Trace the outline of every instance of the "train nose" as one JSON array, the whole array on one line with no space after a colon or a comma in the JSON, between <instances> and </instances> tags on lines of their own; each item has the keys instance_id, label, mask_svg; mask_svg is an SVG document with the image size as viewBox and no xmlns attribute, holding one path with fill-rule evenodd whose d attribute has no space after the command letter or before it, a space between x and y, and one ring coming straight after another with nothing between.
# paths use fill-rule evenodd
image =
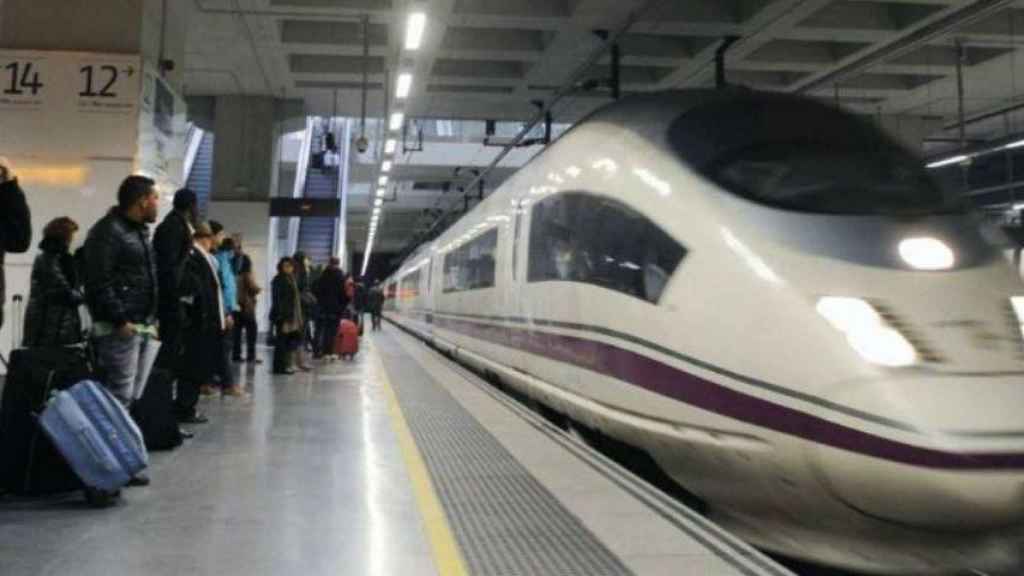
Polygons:
<instances>
[{"instance_id":1,"label":"train nose","mask_svg":"<svg viewBox=\"0 0 1024 576\"><path fill-rule=\"evenodd\" d=\"M842 447L818 445L813 457L827 486L840 501L862 513L906 525L937 530L985 530L1024 523L1024 421L1021 410L1024 405L1024 383L1018 378L995 377L939 378L892 380L842 385L833 397L839 404L856 409L862 416L857 424L850 423L848 437Z\"/></svg>"}]
</instances>

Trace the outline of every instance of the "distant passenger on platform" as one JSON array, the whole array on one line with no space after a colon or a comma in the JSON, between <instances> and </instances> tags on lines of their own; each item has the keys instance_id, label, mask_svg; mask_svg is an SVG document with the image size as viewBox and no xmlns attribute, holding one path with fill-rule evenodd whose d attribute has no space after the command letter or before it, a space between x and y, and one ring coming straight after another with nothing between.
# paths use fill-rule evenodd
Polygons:
<instances>
[{"instance_id":1,"label":"distant passenger on platform","mask_svg":"<svg viewBox=\"0 0 1024 576\"><path fill-rule=\"evenodd\" d=\"M385 298L383 290L379 282L375 282L369 293L369 310L371 315L372 331L380 330L381 324L382 312Z\"/></svg>"},{"instance_id":2,"label":"distant passenger on platform","mask_svg":"<svg viewBox=\"0 0 1024 576\"><path fill-rule=\"evenodd\" d=\"M36 256L31 273L31 289L24 320L23 343L24 347L56 347L77 344L83 341L82 325L78 309L84 301L84 294L70 249L74 237L79 228L75 221L67 217L53 219L44 229L43 238L39 245L40 253Z\"/></svg>"},{"instance_id":3,"label":"distant passenger on platform","mask_svg":"<svg viewBox=\"0 0 1024 576\"><path fill-rule=\"evenodd\" d=\"M184 312L183 333L184 352L176 402L176 411L179 422L186 424L201 424L209 420L197 410L201 387L209 382L215 372L220 368L223 336L226 314L215 260L211 253L215 244L214 234L208 224L202 222L196 226L193 245L182 272L179 295Z\"/></svg>"},{"instance_id":4,"label":"distant passenger on platform","mask_svg":"<svg viewBox=\"0 0 1024 576\"><path fill-rule=\"evenodd\" d=\"M172 372L177 378L182 349L181 332L182 314L178 284L185 261L192 250L194 227L197 221L198 205L195 193L186 188L176 191L173 202L173 209L156 228L153 242L156 258L160 298L158 312L162 345L157 365Z\"/></svg>"},{"instance_id":5,"label":"distant passenger on platform","mask_svg":"<svg viewBox=\"0 0 1024 576\"><path fill-rule=\"evenodd\" d=\"M233 261L235 252L233 238L224 238L223 227L218 223L211 220L210 225L215 234L215 240L217 247L214 256L218 266L218 271L222 292L222 298L225 309L225 329L220 344L220 382L222 393L227 396L241 397L246 395L244 388L237 384L231 364L230 356L233 346L234 323L240 311L236 278L234 271Z\"/></svg>"},{"instance_id":6,"label":"distant passenger on platform","mask_svg":"<svg viewBox=\"0 0 1024 576\"><path fill-rule=\"evenodd\" d=\"M301 298L294 275L294 265L291 258L285 257L279 261L277 268L278 272L272 283L272 305L270 318L274 325L276 334L273 361L273 373L287 375L294 374L293 362L296 348L301 345L302 332L304 323Z\"/></svg>"},{"instance_id":7,"label":"distant passenger on platform","mask_svg":"<svg viewBox=\"0 0 1024 576\"><path fill-rule=\"evenodd\" d=\"M354 306L356 314L355 320L360 328L360 335L363 332L365 315L369 311L368 306L368 292L364 280L360 280L355 283L355 299Z\"/></svg>"},{"instance_id":8,"label":"distant passenger on platform","mask_svg":"<svg viewBox=\"0 0 1024 576\"><path fill-rule=\"evenodd\" d=\"M262 364L262 360L257 356L256 349L258 326L256 316L258 297L262 289L256 282L251 259L244 251L241 243L242 239L240 235L234 235L234 241L235 251L232 263L236 276L236 282L238 289L238 300L239 310L236 317L233 333L233 361L242 362L242 348L243 330L245 333L247 355L245 361L252 364Z\"/></svg>"},{"instance_id":9,"label":"distant passenger on platform","mask_svg":"<svg viewBox=\"0 0 1024 576\"><path fill-rule=\"evenodd\" d=\"M313 294L310 279L310 271L311 263L309 258L301 251L296 251L292 260L294 268L293 276L298 290L302 306L303 320L300 335L300 342L298 347L295 351L295 363L299 370L307 371L311 369L306 360L306 351L313 348L314 339L313 322L316 300Z\"/></svg>"},{"instance_id":10,"label":"distant passenger on platform","mask_svg":"<svg viewBox=\"0 0 1024 576\"><path fill-rule=\"evenodd\" d=\"M340 267L340 259L332 256L327 267L321 274L314 287L314 293L317 299L318 307L318 313L314 354L316 358L336 356L334 349L334 343L340 321L347 304L347 300L344 288L345 274Z\"/></svg>"},{"instance_id":11,"label":"distant passenger on platform","mask_svg":"<svg viewBox=\"0 0 1024 576\"><path fill-rule=\"evenodd\" d=\"M5 287L4 258L6 252L15 253L25 253L31 245L32 229L30 211L23 193L8 161L0 156L0 329L4 324L3 310L6 300Z\"/></svg>"},{"instance_id":12,"label":"distant passenger on platform","mask_svg":"<svg viewBox=\"0 0 1024 576\"><path fill-rule=\"evenodd\" d=\"M94 346L98 362L105 375L104 383L127 409L141 396L148 367L144 365L152 350L151 346L158 346L156 318L158 296L156 262L149 236L148 225L156 222L159 208L159 194L152 179L140 176L129 176L121 185L118 192L118 204L91 228L85 243L85 281L86 299L93 321ZM140 474L128 485L147 485L149 478Z\"/></svg>"}]
</instances>

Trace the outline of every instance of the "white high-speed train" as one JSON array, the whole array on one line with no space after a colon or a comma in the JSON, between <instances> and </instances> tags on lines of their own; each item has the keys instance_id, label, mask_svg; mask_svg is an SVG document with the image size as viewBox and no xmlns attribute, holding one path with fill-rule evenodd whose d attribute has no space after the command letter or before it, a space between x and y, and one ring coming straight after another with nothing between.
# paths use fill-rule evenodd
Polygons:
<instances>
[{"instance_id":1,"label":"white high-speed train","mask_svg":"<svg viewBox=\"0 0 1024 576\"><path fill-rule=\"evenodd\" d=\"M669 476L706 503L713 519L759 547L816 562L875 572L934 573L1019 567L1024 531L1024 287L1000 254L999 235L930 180L920 161L868 123L822 103L788 95L728 90L660 93L627 98L592 115L539 155L436 241L419 249L389 281L388 318L562 414L650 454Z\"/></svg>"}]
</instances>

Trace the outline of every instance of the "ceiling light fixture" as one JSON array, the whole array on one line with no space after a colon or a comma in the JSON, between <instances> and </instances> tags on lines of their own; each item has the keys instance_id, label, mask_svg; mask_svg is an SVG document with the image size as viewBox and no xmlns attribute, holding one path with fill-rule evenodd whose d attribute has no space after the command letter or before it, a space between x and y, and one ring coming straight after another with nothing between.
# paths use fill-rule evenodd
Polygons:
<instances>
[{"instance_id":1,"label":"ceiling light fixture","mask_svg":"<svg viewBox=\"0 0 1024 576\"><path fill-rule=\"evenodd\" d=\"M392 162L389 160L387 160L382 163L381 167L381 171L386 173L391 171L392 166Z\"/></svg>"},{"instance_id":2,"label":"ceiling light fixture","mask_svg":"<svg viewBox=\"0 0 1024 576\"><path fill-rule=\"evenodd\" d=\"M388 139L385 143L385 154L393 154L396 150L397 144L397 140L393 139Z\"/></svg>"},{"instance_id":3,"label":"ceiling light fixture","mask_svg":"<svg viewBox=\"0 0 1024 576\"><path fill-rule=\"evenodd\" d=\"M388 176L381 176L378 181L379 186L386 186L388 183Z\"/></svg>"},{"instance_id":4,"label":"ceiling light fixture","mask_svg":"<svg viewBox=\"0 0 1024 576\"><path fill-rule=\"evenodd\" d=\"M393 131L397 131L402 127L404 120L404 113L400 112L394 112L390 118L389 129Z\"/></svg>"},{"instance_id":5,"label":"ceiling light fixture","mask_svg":"<svg viewBox=\"0 0 1024 576\"><path fill-rule=\"evenodd\" d=\"M414 12L409 15L407 22L405 44L406 50L417 50L421 47L426 25L426 14L422 12Z\"/></svg>"},{"instance_id":6,"label":"ceiling light fixture","mask_svg":"<svg viewBox=\"0 0 1024 576\"><path fill-rule=\"evenodd\" d=\"M933 162L926 165L926 167L930 169L942 167L949 165L962 163L969 160L969 156L965 155L958 155L952 157Z\"/></svg>"},{"instance_id":7,"label":"ceiling light fixture","mask_svg":"<svg viewBox=\"0 0 1024 576\"><path fill-rule=\"evenodd\" d=\"M400 100L407 98L411 90L412 82L412 73L402 73L397 77L396 98Z\"/></svg>"}]
</instances>

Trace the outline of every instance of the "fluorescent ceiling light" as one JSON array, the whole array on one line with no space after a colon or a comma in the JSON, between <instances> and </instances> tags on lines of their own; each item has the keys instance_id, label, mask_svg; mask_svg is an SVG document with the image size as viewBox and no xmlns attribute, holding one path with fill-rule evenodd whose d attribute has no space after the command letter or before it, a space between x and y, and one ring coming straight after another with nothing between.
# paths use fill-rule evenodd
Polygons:
<instances>
[{"instance_id":1,"label":"fluorescent ceiling light","mask_svg":"<svg viewBox=\"0 0 1024 576\"><path fill-rule=\"evenodd\" d=\"M417 50L421 47L426 25L426 14L422 12L414 12L409 15L407 22L405 45L406 50Z\"/></svg>"},{"instance_id":2,"label":"fluorescent ceiling light","mask_svg":"<svg viewBox=\"0 0 1024 576\"><path fill-rule=\"evenodd\" d=\"M958 155L952 157L930 163L925 166L928 168L936 168L943 167L948 165L961 163L966 161L970 158L966 155Z\"/></svg>"},{"instance_id":3,"label":"fluorescent ceiling light","mask_svg":"<svg viewBox=\"0 0 1024 576\"><path fill-rule=\"evenodd\" d=\"M375 216L380 214L379 213L381 212L381 208L379 207L375 207L377 208L374 208L373 212Z\"/></svg>"},{"instance_id":4,"label":"fluorescent ceiling light","mask_svg":"<svg viewBox=\"0 0 1024 576\"><path fill-rule=\"evenodd\" d=\"M392 154L396 151L397 142L395 139L388 139L385 143L385 154Z\"/></svg>"},{"instance_id":5,"label":"fluorescent ceiling light","mask_svg":"<svg viewBox=\"0 0 1024 576\"><path fill-rule=\"evenodd\" d=\"M382 197L386 195L386 189L384 188L379 188L377 191L377 195L378 197Z\"/></svg>"},{"instance_id":6,"label":"fluorescent ceiling light","mask_svg":"<svg viewBox=\"0 0 1024 576\"><path fill-rule=\"evenodd\" d=\"M378 199L380 198L376 199L374 203L375 207L379 207L382 206L383 202L383 199Z\"/></svg>"},{"instance_id":7,"label":"fluorescent ceiling light","mask_svg":"<svg viewBox=\"0 0 1024 576\"><path fill-rule=\"evenodd\" d=\"M1008 144L1003 147L1006 149L1013 149L1015 148L1024 147L1024 140L1020 140Z\"/></svg>"},{"instance_id":8,"label":"fluorescent ceiling light","mask_svg":"<svg viewBox=\"0 0 1024 576\"><path fill-rule=\"evenodd\" d=\"M393 131L399 130L401 128L404 121L404 113L400 112L396 112L391 115L389 129Z\"/></svg>"},{"instance_id":9,"label":"fluorescent ceiling light","mask_svg":"<svg viewBox=\"0 0 1024 576\"><path fill-rule=\"evenodd\" d=\"M412 73L403 73L398 76L397 82L396 95L396 99L403 99L407 98L410 92L412 84Z\"/></svg>"},{"instance_id":10,"label":"fluorescent ceiling light","mask_svg":"<svg viewBox=\"0 0 1024 576\"><path fill-rule=\"evenodd\" d=\"M390 171L392 167L392 162L389 160L387 160L382 163L381 167L381 171L387 173L385 172L390 172Z\"/></svg>"},{"instance_id":11,"label":"fluorescent ceiling light","mask_svg":"<svg viewBox=\"0 0 1024 576\"><path fill-rule=\"evenodd\" d=\"M380 187L381 186L386 186L388 182L388 177L386 176L381 176L378 181Z\"/></svg>"}]
</instances>

